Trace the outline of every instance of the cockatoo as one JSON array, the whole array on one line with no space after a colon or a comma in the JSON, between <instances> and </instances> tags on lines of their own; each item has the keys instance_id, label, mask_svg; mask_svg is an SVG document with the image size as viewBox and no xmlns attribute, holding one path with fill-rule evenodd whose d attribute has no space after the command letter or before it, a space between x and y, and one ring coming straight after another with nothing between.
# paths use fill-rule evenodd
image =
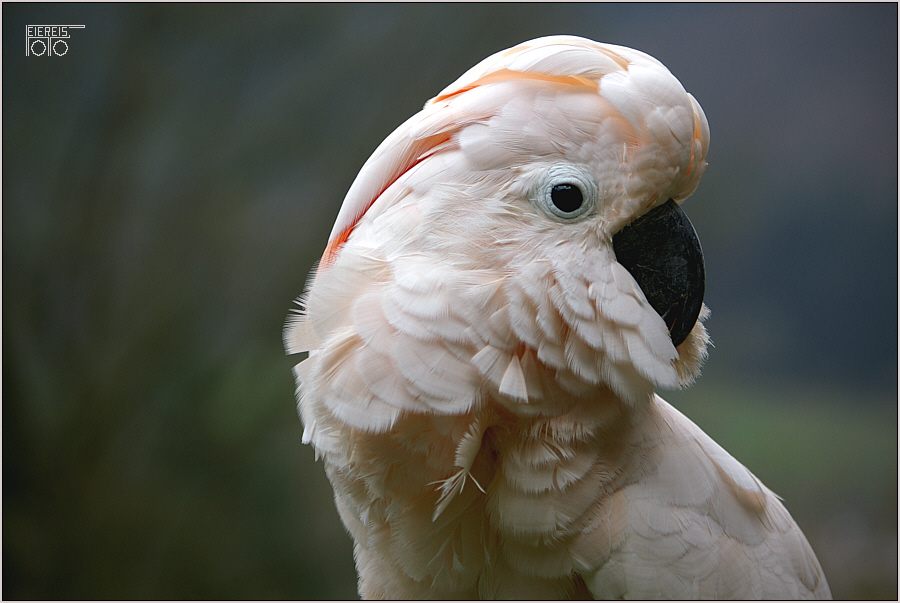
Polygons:
<instances>
[{"instance_id":1,"label":"cockatoo","mask_svg":"<svg viewBox=\"0 0 900 603\"><path fill-rule=\"evenodd\" d=\"M654 390L689 385L706 356L703 258L695 231L678 205L695 190L705 167L710 133L703 109L659 61L637 50L569 36L539 38L492 55L462 75L389 136L366 162L346 195L322 258L284 331L288 353L310 352L295 368L304 442L312 444L333 486L337 509L353 540L361 597L402 599L539 598L799 599L831 597L825 577L806 538L773 492Z\"/></svg>"}]
</instances>

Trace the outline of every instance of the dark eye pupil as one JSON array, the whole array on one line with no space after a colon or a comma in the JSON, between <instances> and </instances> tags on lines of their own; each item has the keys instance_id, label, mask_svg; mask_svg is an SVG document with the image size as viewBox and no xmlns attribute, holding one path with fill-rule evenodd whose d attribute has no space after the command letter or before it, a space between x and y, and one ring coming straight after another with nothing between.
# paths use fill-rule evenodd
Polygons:
<instances>
[{"instance_id":1,"label":"dark eye pupil","mask_svg":"<svg viewBox=\"0 0 900 603\"><path fill-rule=\"evenodd\" d=\"M569 213L576 211L582 206L583 202L582 192L576 186L568 184L559 184L552 187L551 192L551 199L553 204L562 212Z\"/></svg>"}]
</instances>

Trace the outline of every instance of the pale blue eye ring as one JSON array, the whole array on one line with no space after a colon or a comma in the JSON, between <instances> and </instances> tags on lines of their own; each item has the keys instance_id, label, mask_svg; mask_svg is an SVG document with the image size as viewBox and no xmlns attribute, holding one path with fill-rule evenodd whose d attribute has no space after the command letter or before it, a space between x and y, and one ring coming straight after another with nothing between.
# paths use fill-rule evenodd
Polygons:
<instances>
[{"instance_id":1,"label":"pale blue eye ring","mask_svg":"<svg viewBox=\"0 0 900 603\"><path fill-rule=\"evenodd\" d=\"M574 165L568 164L552 166L539 181L533 195L533 201L548 216L558 221L566 223L576 221L592 214L596 206L597 192L597 187L592 177L584 170Z\"/></svg>"}]
</instances>

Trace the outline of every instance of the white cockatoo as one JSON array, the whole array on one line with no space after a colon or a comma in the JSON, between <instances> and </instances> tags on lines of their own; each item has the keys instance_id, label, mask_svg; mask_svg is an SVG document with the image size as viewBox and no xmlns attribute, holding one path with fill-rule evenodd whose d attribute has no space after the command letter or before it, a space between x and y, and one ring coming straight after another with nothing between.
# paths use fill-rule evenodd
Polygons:
<instances>
[{"instance_id":1,"label":"white cockatoo","mask_svg":"<svg viewBox=\"0 0 900 603\"><path fill-rule=\"evenodd\" d=\"M347 194L322 258L284 332L288 353L310 352L295 368L304 442L312 444L334 488L336 507L354 542L360 595L367 598L635 598L828 599L827 581L807 540L774 493L695 425L656 394L654 389L686 386L697 374L706 354L703 258L693 227L677 205L694 191L705 168L710 130L700 105L659 61L639 51L571 36L551 36L527 42L489 57L462 75L389 136L366 162Z\"/></svg>"}]
</instances>

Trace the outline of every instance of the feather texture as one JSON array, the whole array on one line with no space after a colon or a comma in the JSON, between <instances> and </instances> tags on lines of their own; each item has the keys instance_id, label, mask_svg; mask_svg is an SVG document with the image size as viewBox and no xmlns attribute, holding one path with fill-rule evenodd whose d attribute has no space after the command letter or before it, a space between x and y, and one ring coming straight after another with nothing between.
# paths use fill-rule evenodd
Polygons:
<instances>
[{"instance_id":1,"label":"feather texture","mask_svg":"<svg viewBox=\"0 0 900 603\"><path fill-rule=\"evenodd\" d=\"M714 441L653 392L686 385L698 375L710 339L700 319L678 348L634 277L616 259L611 238L626 224L670 198L680 202L694 191L705 168L709 129L701 107L657 60L637 51L566 35L533 40L487 58L438 94L376 149L347 193L323 258L286 326L284 341L288 353L310 352L295 369L304 442L313 445L334 488L337 510L354 540L361 595L367 598L824 598L829 588L810 546L777 497ZM574 211L556 204L552 193L559 184L577 188L582 198Z\"/></svg>"}]
</instances>

